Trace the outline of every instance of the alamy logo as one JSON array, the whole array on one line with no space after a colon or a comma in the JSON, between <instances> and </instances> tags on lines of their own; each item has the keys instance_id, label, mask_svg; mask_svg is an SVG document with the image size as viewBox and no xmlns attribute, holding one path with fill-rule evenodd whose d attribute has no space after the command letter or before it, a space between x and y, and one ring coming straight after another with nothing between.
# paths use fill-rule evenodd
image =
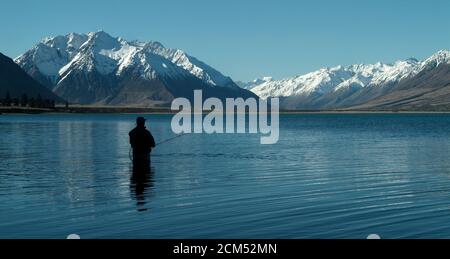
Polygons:
<instances>
[{"instance_id":1,"label":"alamy logo","mask_svg":"<svg viewBox=\"0 0 450 259\"><path fill-rule=\"evenodd\" d=\"M171 126L173 132L177 134L186 133L205 133L209 134L220 133L242 133L261 134L260 144L274 144L278 142L279 136L279 98L272 98L269 103L261 99L249 98L245 100L242 98L226 98L225 104L219 98L208 98L203 101L202 90L194 90L194 104L192 105L189 99L183 98L178 98L174 99L171 106L171 110L175 111L179 111L172 119ZM248 117L248 128L246 119ZM208 112L204 117L204 112Z\"/></svg>"}]
</instances>

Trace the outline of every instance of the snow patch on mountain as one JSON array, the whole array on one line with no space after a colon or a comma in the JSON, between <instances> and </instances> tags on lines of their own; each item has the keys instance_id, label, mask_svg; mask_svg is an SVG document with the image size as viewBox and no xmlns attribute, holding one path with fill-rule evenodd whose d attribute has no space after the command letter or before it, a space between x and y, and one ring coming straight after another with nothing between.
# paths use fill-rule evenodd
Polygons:
<instances>
[{"instance_id":1,"label":"snow patch on mountain","mask_svg":"<svg viewBox=\"0 0 450 259\"><path fill-rule=\"evenodd\" d=\"M415 59L410 59L398 61L392 64L387 64L379 62L374 64L359 64L346 67L340 66L329 68L323 68L307 74L280 80L258 81L240 84L244 87L250 85L251 91L264 99L271 97L308 96L312 94L319 95L352 89L360 89L366 87L380 87L391 86L406 78L416 75L426 68L433 68L442 64L450 64L450 52L442 50L422 62Z\"/></svg>"},{"instance_id":2,"label":"snow patch on mountain","mask_svg":"<svg viewBox=\"0 0 450 259\"><path fill-rule=\"evenodd\" d=\"M249 82L237 81L236 84L240 87L244 89L250 90L251 89L257 86L266 82L269 82L273 80L273 77L267 76L264 77L255 79Z\"/></svg>"},{"instance_id":3,"label":"snow patch on mountain","mask_svg":"<svg viewBox=\"0 0 450 259\"><path fill-rule=\"evenodd\" d=\"M89 72L95 71L103 75L115 74L119 76L130 69L140 72L142 77L146 79L152 79L158 76L164 76L175 78L189 74L194 76L213 86L225 86L234 85L233 81L208 65L178 49L165 48L161 43L154 41L149 42L129 41L119 37L115 38L103 31L84 34L71 33L64 36L49 37L44 39L30 50L15 59L16 63L23 67L36 67L43 75L48 77L55 85L63 80L71 70L78 70Z\"/></svg>"},{"instance_id":4,"label":"snow patch on mountain","mask_svg":"<svg viewBox=\"0 0 450 259\"><path fill-rule=\"evenodd\" d=\"M434 68L442 64L450 64L450 51L446 50L443 50L439 51L421 63L420 68L420 70Z\"/></svg>"}]
</instances>

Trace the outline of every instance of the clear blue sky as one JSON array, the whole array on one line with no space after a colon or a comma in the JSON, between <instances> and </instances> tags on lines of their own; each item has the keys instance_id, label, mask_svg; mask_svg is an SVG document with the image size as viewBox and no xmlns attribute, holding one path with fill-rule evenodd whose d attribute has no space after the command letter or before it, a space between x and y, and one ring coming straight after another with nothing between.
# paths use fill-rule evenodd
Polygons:
<instances>
[{"instance_id":1,"label":"clear blue sky","mask_svg":"<svg viewBox=\"0 0 450 259\"><path fill-rule=\"evenodd\" d=\"M182 49L211 65L236 80L250 80L254 78L269 75L279 78L301 74L326 66L345 65L356 63L390 62L411 57L422 59L441 49L450 49L450 1L378 0L328 0L303 1L297 0L144 0L74 0L70 1L56 0L2 0L0 20L0 51L12 57L19 55L44 37L75 32L88 32L102 29L114 36L121 36L127 39L156 40L169 47Z\"/></svg>"}]
</instances>

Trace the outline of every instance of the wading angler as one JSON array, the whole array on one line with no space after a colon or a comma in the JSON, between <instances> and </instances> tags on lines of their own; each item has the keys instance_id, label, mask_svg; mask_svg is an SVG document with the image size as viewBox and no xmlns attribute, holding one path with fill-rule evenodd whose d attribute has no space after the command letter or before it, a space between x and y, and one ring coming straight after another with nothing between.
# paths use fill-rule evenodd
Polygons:
<instances>
[{"instance_id":1,"label":"wading angler","mask_svg":"<svg viewBox=\"0 0 450 259\"><path fill-rule=\"evenodd\" d=\"M279 98L274 98L270 99L270 104L266 101L261 99L249 98L245 100L242 98L226 98L225 104L219 98L208 98L203 101L202 90L194 90L194 103L185 98L178 98L174 99L171 106L171 110L179 112L173 116L171 124L172 130L175 134L188 133L206 133L210 134L219 133L241 133L262 134L260 141L261 144L274 144L278 142L279 136ZM248 128L246 120L248 117ZM204 117L204 112L208 112Z\"/></svg>"}]
</instances>

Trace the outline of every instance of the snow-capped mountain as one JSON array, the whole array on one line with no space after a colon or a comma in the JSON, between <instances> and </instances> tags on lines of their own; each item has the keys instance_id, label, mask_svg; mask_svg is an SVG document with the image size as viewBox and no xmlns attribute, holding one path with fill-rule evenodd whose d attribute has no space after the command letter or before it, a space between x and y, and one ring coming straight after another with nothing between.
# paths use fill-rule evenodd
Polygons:
<instances>
[{"instance_id":1,"label":"snow-capped mountain","mask_svg":"<svg viewBox=\"0 0 450 259\"><path fill-rule=\"evenodd\" d=\"M264 83L272 81L274 79L271 77L265 77L261 78L258 78L251 81L250 82L236 81L236 83L239 87L250 90L251 89L255 87Z\"/></svg>"},{"instance_id":2,"label":"snow-capped mountain","mask_svg":"<svg viewBox=\"0 0 450 259\"><path fill-rule=\"evenodd\" d=\"M85 104L130 105L152 106L157 105L168 105L173 98L180 97L192 98L193 89L202 89L205 97L215 96L220 98L233 97L260 97L265 99L271 97L281 97L281 107L289 109L319 109L361 107L369 103L384 103L385 96L394 103L401 99L407 88L409 92L422 92L411 88L411 84L425 89L427 80L434 82L433 89L437 88L440 83L443 88L447 86L446 66L450 66L450 52L443 50L422 61L408 59L389 64L384 63L351 65L347 67L339 66L321 69L304 75L278 80L267 77L246 83L239 82L240 87L230 78L181 50L167 48L157 41L148 42L128 41L122 38L113 37L102 31L84 34L71 33L67 35L46 38L24 54L15 59L16 63L37 81L46 86L63 98L71 102Z\"/></svg>"},{"instance_id":3,"label":"snow-capped mountain","mask_svg":"<svg viewBox=\"0 0 450 259\"><path fill-rule=\"evenodd\" d=\"M340 66L329 68L324 68L317 71L287 79L266 81L253 87L252 91L263 98L274 97L284 97L296 95L309 95L314 93L323 94L351 88L362 88L368 86L379 86L395 82L416 72L416 69L419 63L411 59L404 61L399 61L392 65L388 64L378 63L371 65L354 65L347 67Z\"/></svg>"},{"instance_id":4,"label":"snow-capped mountain","mask_svg":"<svg viewBox=\"0 0 450 259\"><path fill-rule=\"evenodd\" d=\"M433 55L427 59L421 62L418 70L421 71L425 69L432 69L437 67L442 64L450 64L450 51L446 50L441 50Z\"/></svg>"},{"instance_id":5,"label":"snow-capped mountain","mask_svg":"<svg viewBox=\"0 0 450 259\"><path fill-rule=\"evenodd\" d=\"M253 82L262 82L253 86L249 89L260 97L264 99L271 97L282 97L282 107L287 108L336 108L347 107L363 103L367 101L378 97L392 90L399 82L415 76L425 69L432 69L437 67L442 64L450 64L450 51L441 51L423 61L419 61L415 59L409 59L396 62L392 64L385 64L380 62L375 64L365 64L353 65L346 67L340 66L329 68L324 68L304 75L278 80L265 80L255 81Z\"/></svg>"},{"instance_id":6,"label":"snow-capped mountain","mask_svg":"<svg viewBox=\"0 0 450 259\"><path fill-rule=\"evenodd\" d=\"M418 70L415 75L402 80L389 91L382 95L355 106L356 109L384 109L423 110L437 110L448 111L450 108L450 51L441 51L420 63Z\"/></svg>"},{"instance_id":7,"label":"snow-capped mountain","mask_svg":"<svg viewBox=\"0 0 450 259\"><path fill-rule=\"evenodd\" d=\"M165 103L178 96L189 97L193 89L203 89L205 94L218 97L235 96L254 96L253 94L238 87L232 80L206 64L178 49L165 48L160 42L150 42L128 41L122 38L113 37L102 31L85 34L70 33L69 35L46 38L15 60L27 73L62 97L74 102L85 104L130 104L149 105Z\"/></svg>"}]
</instances>

